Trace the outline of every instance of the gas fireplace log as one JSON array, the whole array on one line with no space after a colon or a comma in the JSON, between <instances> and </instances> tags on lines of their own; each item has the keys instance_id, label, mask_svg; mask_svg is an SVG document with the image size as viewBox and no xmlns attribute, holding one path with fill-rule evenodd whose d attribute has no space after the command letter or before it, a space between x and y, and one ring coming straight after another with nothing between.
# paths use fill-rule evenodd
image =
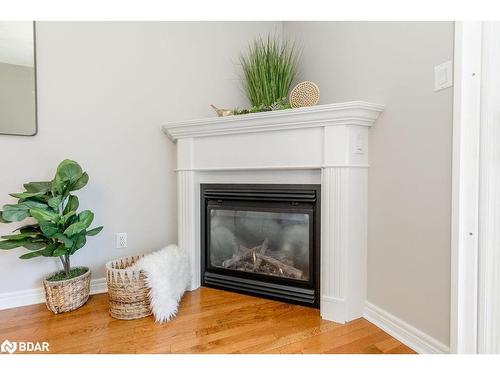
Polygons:
<instances>
[{"instance_id":1,"label":"gas fireplace log","mask_svg":"<svg viewBox=\"0 0 500 375\"><path fill-rule=\"evenodd\" d=\"M240 254L235 254L229 259L225 260L222 264L222 267L245 271L262 272L263 267L262 262L264 262L281 273L283 275L299 279L303 279L303 271L285 263L286 259L286 253L280 251L276 252L270 251L267 256L268 249L268 239L265 239L261 245L250 248L240 245Z\"/></svg>"},{"instance_id":2,"label":"gas fireplace log","mask_svg":"<svg viewBox=\"0 0 500 375\"><path fill-rule=\"evenodd\" d=\"M302 279L303 275L302 271L294 267L285 264L272 257L260 254L256 254L257 258L258 258L276 267L283 272L283 274L292 276L293 277L298 279Z\"/></svg>"},{"instance_id":3,"label":"gas fireplace log","mask_svg":"<svg viewBox=\"0 0 500 375\"><path fill-rule=\"evenodd\" d=\"M273 258L285 263L289 265L293 265L293 259L292 261L293 254L290 253L292 252L284 251L270 251L266 254L263 255L267 255Z\"/></svg>"},{"instance_id":4,"label":"gas fireplace log","mask_svg":"<svg viewBox=\"0 0 500 375\"><path fill-rule=\"evenodd\" d=\"M268 248L268 239L266 238L263 242L258 251L258 252L255 253L255 255L265 255L266 252ZM254 260L253 270L255 271L258 270L263 259L257 256Z\"/></svg>"},{"instance_id":5,"label":"gas fireplace log","mask_svg":"<svg viewBox=\"0 0 500 375\"><path fill-rule=\"evenodd\" d=\"M247 260L253 260L254 265L253 266L254 272L260 265L260 260L253 255L256 254L265 254L268 248L268 239L265 239L261 245L256 246L252 248L247 248L240 244L240 254L234 254L231 259L225 260L221 265L226 268L231 268L231 267Z\"/></svg>"},{"instance_id":6,"label":"gas fireplace log","mask_svg":"<svg viewBox=\"0 0 500 375\"><path fill-rule=\"evenodd\" d=\"M252 257L252 254L258 252L260 248L261 245L251 248L250 249L240 245L241 250L243 250L243 252L239 254L235 254L229 259L225 259L227 260L223 261L222 266L226 268L230 268L232 266L244 261L246 259Z\"/></svg>"}]
</instances>

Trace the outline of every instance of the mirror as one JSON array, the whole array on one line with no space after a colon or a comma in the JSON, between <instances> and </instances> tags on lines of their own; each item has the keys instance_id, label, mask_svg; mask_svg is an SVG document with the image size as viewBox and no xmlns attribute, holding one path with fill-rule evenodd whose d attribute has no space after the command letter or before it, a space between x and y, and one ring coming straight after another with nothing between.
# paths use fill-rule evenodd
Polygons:
<instances>
[{"instance_id":1,"label":"mirror","mask_svg":"<svg viewBox=\"0 0 500 375\"><path fill-rule=\"evenodd\" d=\"M0 21L0 134L21 135L29 136L37 134L36 85L35 52L35 22Z\"/></svg>"}]
</instances>

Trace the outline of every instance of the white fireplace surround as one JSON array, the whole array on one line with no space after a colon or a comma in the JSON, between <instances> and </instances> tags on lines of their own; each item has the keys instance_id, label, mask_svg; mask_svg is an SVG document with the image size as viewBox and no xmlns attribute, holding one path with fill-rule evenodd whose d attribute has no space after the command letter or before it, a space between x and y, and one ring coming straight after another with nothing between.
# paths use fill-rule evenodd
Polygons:
<instances>
[{"instance_id":1,"label":"white fireplace surround","mask_svg":"<svg viewBox=\"0 0 500 375\"><path fill-rule=\"evenodd\" d=\"M192 273L191 290L200 287L200 183L321 183L321 275L320 306L321 316L325 319L343 323L363 316L366 298L367 206L368 131L385 107L377 104L357 101L286 110L171 123L164 125L163 129L173 142L177 142L178 205L178 241L180 246L189 252Z\"/></svg>"}]
</instances>

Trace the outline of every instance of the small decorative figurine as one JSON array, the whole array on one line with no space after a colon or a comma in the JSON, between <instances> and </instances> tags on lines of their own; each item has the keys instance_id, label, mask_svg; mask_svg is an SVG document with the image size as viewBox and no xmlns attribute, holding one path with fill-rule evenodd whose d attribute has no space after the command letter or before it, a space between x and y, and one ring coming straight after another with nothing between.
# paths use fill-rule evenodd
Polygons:
<instances>
[{"instance_id":1,"label":"small decorative figurine","mask_svg":"<svg viewBox=\"0 0 500 375\"><path fill-rule=\"evenodd\" d=\"M219 117L222 117L234 115L233 110L226 109L222 109L218 108L211 104L210 106L212 107Z\"/></svg>"}]
</instances>

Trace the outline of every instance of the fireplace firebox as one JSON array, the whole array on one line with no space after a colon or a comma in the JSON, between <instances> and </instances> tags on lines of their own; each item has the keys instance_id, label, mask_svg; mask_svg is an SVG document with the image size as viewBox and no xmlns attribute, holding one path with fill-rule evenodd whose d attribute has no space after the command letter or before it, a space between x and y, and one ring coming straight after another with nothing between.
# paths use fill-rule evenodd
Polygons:
<instances>
[{"instance_id":1,"label":"fireplace firebox","mask_svg":"<svg viewBox=\"0 0 500 375\"><path fill-rule=\"evenodd\" d=\"M320 253L320 185L230 184L201 184L201 277L202 285L254 295L308 306L319 307Z\"/></svg>"}]
</instances>

